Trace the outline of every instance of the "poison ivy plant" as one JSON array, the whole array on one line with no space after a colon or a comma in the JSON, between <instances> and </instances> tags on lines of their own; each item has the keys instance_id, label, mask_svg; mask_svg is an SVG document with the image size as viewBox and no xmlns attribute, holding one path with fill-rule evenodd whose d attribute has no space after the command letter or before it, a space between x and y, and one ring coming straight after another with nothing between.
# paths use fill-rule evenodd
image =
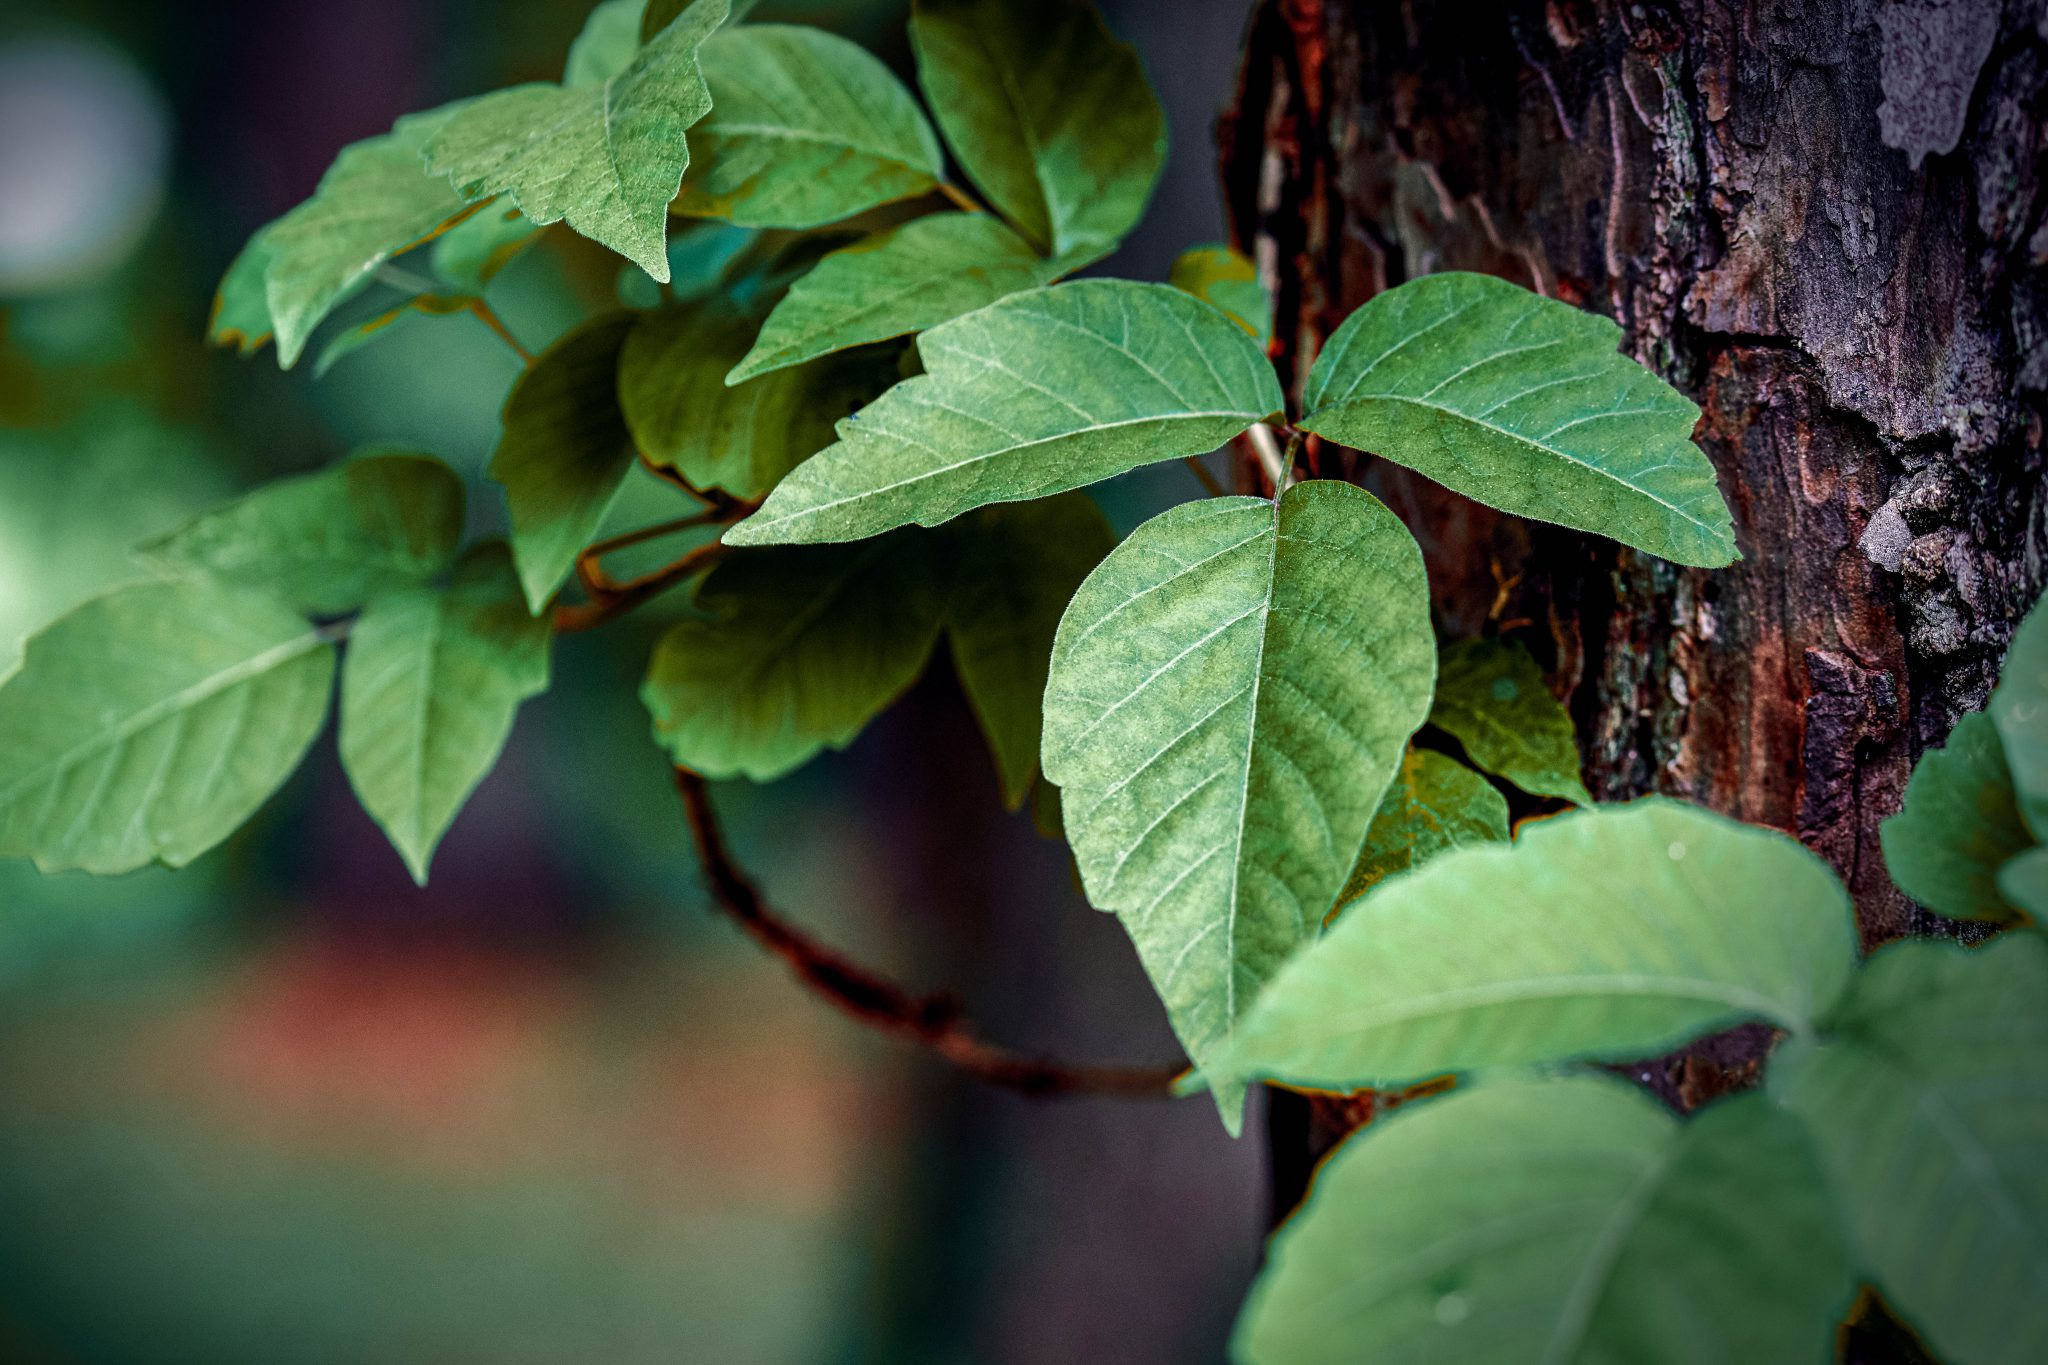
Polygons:
<instances>
[{"instance_id":1,"label":"poison ivy plant","mask_svg":"<svg viewBox=\"0 0 2048 1365\"><path fill-rule=\"evenodd\" d=\"M1841 1237L1802 1126L1754 1095L1728 1101L1683 1124L1640 1090L1609 1078L1491 1082L1396 1115L1347 1144L1319 1171L1305 1210L1284 1227L1238 1325L1234 1354L1248 1365L1333 1365L1357 1360L1360 1341L1381 1358L1479 1365L1616 1361L1721 1365L1735 1361L1820 1361L1831 1357L1833 1324L1853 1297Z\"/></svg>"},{"instance_id":2,"label":"poison ivy plant","mask_svg":"<svg viewBox=\"0 0 2048 1365\"><path fill-rule=\"evenodd\" d=\"M46 872L76 869L105 874L130 871L154 860L182 867L232 833L290 775L324 720L334 666L333 645L294 611L247 589L189 580L137 584L91 600L28 641L20 664L0 690L0 855L32 858Z\"/></svg>"},{"instance_id":3,"label":"poison ivy plant","mask_svg":"<svg viewBox=\"0 0 2048 1365\"><path fill-rule=\"evenodd\" d=\"M1114 40L1086 0L1043 0L1029 5L996 0L915 0L910 29L919 78L941 130L969 178L1028 240L1051 255L1085 261L1106 254L1141 215L1165 161L1164 116L1133 49Z\"/></svg>"},{"instance_id":4,"label":"poison ivy plant","mask_svg":"<svg viewBox=\"0 0 2048 1365\"><path fill-rule=\"evenodd\" d=\"M461 480L441 462L418 454L375 454L354 459L318 473L278 481L201 517L144 547L146 556L170 567L199 570L226 581L263 590L301 611L336 616L360 608L380 591L427 580L448 567L462 535L465 497Z\"/></svg>"},{"instance_id":5,"label":"poison ivy plant","mask_svg":"<svg viewBox=\"0 0 2048 1365\"><path fill-rule=\"evenodd\" d=\"M1344 884L1407 739L1426 714L1432 677L1426 580L1419 552L1396 518L1365 491L1320 480L1290 489L1278 502L1234 497L1175 508L1141 527L1084 581L1059 625L1046 693L1043 760L1046 777L1061 788L1067 833L1091 902L1120 914L1184 1044L1198 1065L1223 1043L1290 951L1316 932ZM1230 1092L1218 1091L1228 1125L1238 1123Z\"/></svg>"},{"instance_id":6,"label":"poison ivy plant","mask_svg":"<svg viewBox=\"0 0 2048 1365\"><path fill-rule=\"evenodd\" d=\"M725 533L730 546L853 540L907 524L936 525L979 505L1040 497L1099 481L1142 464L1208 451L1280 409L1283 401L1271 366L1246 335L1215 310L1172 288L1119 281L1086 280L1020 293L920 334L918 345L927 373L899 384L839 426L839 439L777 487L758 512ZM1029 373L1015 367L1022 356L1031 356Z\"/></svg>"},{"instance_id":7,"label":"poison ivy plant","mask_svg":"<svg viewBox=\"0 0 2048 1365\"><path fill-rule=\"evenodd\" d=\"M813 271L798 279L762 325L752 347L727 377L734 384L844 348L917 332L993 303L1008 295L1051 282L1056 268L1002 223L987 214L943 213L930 215L865 238L826 256Z\"/></svg>"},{"instance_id":8,"label":"poison ivy plant","mask_svg":"<svg viewBox=\"0 0 2048 1365\"><path fill-rule=\"evenodd\" d=\"M1429 722L1457 739L1475 766L1504 779L1531 795L1555 797L1584 807L1593 803L1580 778L1576 736L1569 716L1549 691L1540 668L1521 646L1501 640L1465 640L1446 647L1440 656L1438 684Z\"/></svg>"},{"instance_id":9,"label":"poison ivy plant","mask_svg":"<svg viewBox=\"0 0 2048 1365\"><path fill-rule=\"evenodd\" d=\"M1414 469L1459 492L1510 513L1601 534L1681 564L1722 566L1738 558L1729 514L1718 492L1712 467L1689 440L1699 409L1656 377L1614 351L1621 334L1614 323L1491 277L1447 272L1421 278L1377 296L1338 326L1308 376L1303 398L1303 428Z\"/></svg>"},{"instance_id":10,"label":"poison ivy plant","mask_svg":"<svg viewBox=\"0 0 2048 1365\"><path fill-rule=\"evenodd\" d=\"M1929 908L1957 918L2003 920L2013 917L2014 907L1998 889L1999 868L2034 843L2019 815L1998 728L1988 716L1972 713L1957 724L1945 747L1923 755L1907 786L1902 812L1884 822L1880 832L1887 867L1899 888Z\"/></svg>"},{"instance_id":11,"label":"poison ivy plant","mask_svg":"<svg viewBox=\"0 0 2048 1365\"><path fill-rule=\"evenodd\" d=\"M724 0L605 0L574 43L563 76L438 107L343 151L309 200L257 232L223 278L211 332L248 353L274 334L285 365L363 288L380 285L321 351L323 366L412 315L473 312L521 354L490 475L504 492L511 539L469 548L461 480L428 457L384 453L262 488L142 547L141 580L85 602L37 635L0 687L0 854L107 872L203 854L280 786L318 731L341 652L340 756L358 795L417 878L547 674L552 635L601 626L672 589L684 607L655 645L642 692L720 901L759 927L766 912L717 834L702 778L775 779L858 733L946 651L991 752L996 794L1065 833L1088 900L1119 918L1196 1069L1234 1131L1254 1081L1343 1093L1425 1082L1341 1109L1412 1105L1346 1141L1281 1236L1240 1323L1235 1350L1252 1363L1356 1359L1661 1363L1821 1358L1858 1275L1949 1365L2005 1365L2048 1349L2048 1188L2040 1181L2048 867L2048 616L2023 622L1990 705L1922 761L1882 842L1898 885L1936 911L2022 929L1984 948L1891 947L1862 967L1843 885L1795 840L1662 799L1594 807L1569 716L1518 644L1436 640L1420 546L1370 493L1295 473L1339 443L1413 469L1481 502L1695 567L1731 563L1737 540L1686 398L1619 351L1614 324L1494 278L1431 274L1384 291L1337 326L1304 377L1274 371L1272 306L1252 261L1222 245L1183 254L1166 284L1063 277L1107 255L1138 220L1164 162L1164 122L1139 63L1082 0L915 0L910 33L923 100L851 43L809 27L744 26ZM577 271L620 301L530 359L484 298L494 272L556 222L593 240ZM1780 1034L1763 1089L1673 1119L1612 1073L1740 1023ZM973 1070L1049 1089L1046 1067L993 1054L950 1015L832 959L804 976ZM1183 457L1215 496L1165 510L1118 544L1084 486ZM637 462L675 515L614 509ZM1231 442L1240 497L1222 495L1202 457Z\"/></svg>"},{"instance_id":12,"label":"poison ivy plant","mask_svg":"<svg viewBox=\"0 0 2048 1365\"><path fill-rule=\"evenodd\" d=\"M1874 955L1819 1037L1789 1042L1771 1062L1770 1093L1805 1120L1817 1138L1837 1203L1846 1211L1856 1265L1944 1359L1968 1365L2039 1360L2048 1343L2048 1177L2040 1160L2042 1134L2048 1133L2048 943L2020 934L1976 950L1925 943L1895 945Z\"/></svg>"},{"instance_id":13,"label":"poison ivy plant","mask_svg":"<svg viewBox=\"0 0 2048 1365\"><path fill-rule=\"evenodd\" d=\"M897 371L896 355L869 350L837 353L728 387L725 373L749 346L760 323L760 311L717 294L643 315L634 325L617 360L618 406L634 443L653 465L671 470L698 489L720 489L742 498L759 498L801 461L832 442L833 421L854 411L886 387Z\"/></svg>"},{"instance_id":14,"label":"poison ivy plant","mask_svg":"<svg viewBox=\"0 0 2048 1365\"><path fill-rule=\"evenodd\" d=\"M342 762L363 805L389 835L418 883L424 885L434 848L477 783L497 761L520 701L547 689L551 626L529 614L506 547L493 543L479 546L464 558L445 587L416 586L373 597L354 625L342 674L339 745Z\"/></svg>"},{"instance_id":15,"label":"poison ivy plant","mask_svg":"<svg viewBox=\"0 0 2048 1365\"><path fill-rule=\"evenodd\" d=\"M1207 1064L1212 1076L1280 1078L1294 1084L1341 1089L1409 1083L1438 1072L1589 1058L1616 1060L1653 1055L1713 1029L1754 1018L1804 1036L1840 994L1854 965L1856 944L1849 900L1828 868L1793 840L1654 797L1535 823L1513 844L1467 847L1440 854L1411 874L1390 879L1345 910L1325 937L1286 963L1226 1048Z\"/></svg>"},{"instance_id":16,"label":"poison ivy plant","mask_svg":"<svg viewBox=\"0 0 2048 1365\"><path fill-rule=\"evenodd\" d=\"M512 544L527 601L538 615L570 572L577 554L595 535L636 458L636 448L620 406L616 380L620 355L637 322L631 313L603 316L569 333L535 361L512 389L503 411L503 435L490 466L491 477L505 488L513 527Z\"/></svg>"},{"instance_id":17,"label":"poison ivy plant","mask_svg":"<svg viewBox=\"0 0 2048 1365\"><path fill-rule=\"evenodd\" d=\"M660 282L669 278L665 247L667 206L677 193L690 156L685 132L708 113L712 102L698 64L698 49L726 17L726 0L696 0L647 41L624 69L591 84L529 84L497 92L465 104L432 130L421 148L429 171L446 178L468 199L504 194L532 223L543 225L559 221L632 260Z\"/></svg>"},{"instance_id":18,"label":"poison ivy plant","mask_svg":"<svg viewBox=\"0 0 2048 1365\"><path fill-rule=\"evenodd\" d=\"M1418 866L1442 851L1470 845L1506 841L1509 837L1509 812L1506 800L1483 777L1453 759L1431 750L1409 749L1368 828L1367 841L1338 898L1339 904L1349 903L1386 878Z\"/></svg>"},{"instance_id":19,"label":"poison ivy plant","mask_svg":"<svg viewBox=\"0 0 2048 1365\"><path fill-rule=\"evenodd\" d=\"M719 218L744 226L804 228L843 219L880 204L933 191L943 176L943 156L935 136L910 93L880 61L847 40L813 29L781 25L751 25L714 34L703 47L712 111L691 135L697 157L674 203L677 212Z\"/></svg>"}]
</instances>

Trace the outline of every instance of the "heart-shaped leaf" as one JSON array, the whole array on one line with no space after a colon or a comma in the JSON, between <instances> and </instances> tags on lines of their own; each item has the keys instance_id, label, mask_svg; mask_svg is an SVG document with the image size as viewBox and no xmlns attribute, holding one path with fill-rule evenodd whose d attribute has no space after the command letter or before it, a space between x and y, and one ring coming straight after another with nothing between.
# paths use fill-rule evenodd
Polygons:
<instances>
[{"instance_id":1,"label":"heart-shaped leaf","mask_svg":"<svg viewBox=\"0 0 2048 1365\"><path fill-rule=\"evenodd\" d=\"M1290 952L1317 933L1344 884L1408 739L1427 713L1434 659L1420 550L1398 520L1368 493L1346 484L1319 480L1294 486L1276 505L1257 498L1225 498L1178 506L1140 527L1087 578L1060 623L1045 700L1044 772L1062 790L1067 832L1091 903L1121 916L1185 1046L1199 1063L1221 1046ZM1227 1122L1236 1122L1234 1092L1218 1090Z\"/></svg>"}]
</instances>

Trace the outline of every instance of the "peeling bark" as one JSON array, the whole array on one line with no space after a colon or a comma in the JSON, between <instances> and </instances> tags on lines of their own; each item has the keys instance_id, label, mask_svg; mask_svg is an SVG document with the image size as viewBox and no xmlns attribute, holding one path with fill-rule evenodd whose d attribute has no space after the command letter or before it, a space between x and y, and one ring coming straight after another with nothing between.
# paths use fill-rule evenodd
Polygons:
<instances>
[{"instance_id":1,"label":"peeling bark","mask_svg":"<svg viewBox=\"0 0 2048 1365\"><path fill-rule=\"evenodd\" d=\"M1986 699L2015 621L2040 593L2048 551L2043 424L2048 398L2048 8L2037 0L1661 0L1408 0L1264 0L1253 13L1237 97L1219 132L1232 232L1266 272L1279 300L1276 357L1295 386L1335 323L1378 290L1436 269L1485 270L1615 318L1629 351L1702 405L1698 434L1733 508L1743 562L1715 573L1670 567L1590 537L1503 518L1380 461L1362 476L1415 530L1431 563L1434 603L1449 634L1512 633L1542 658L1581 728L1588 784L1603 800L1664 791L1797 835L1838 869L1854 892L1865 943L1952 927L1903 900L1885 877L1877 836L1918 753ZM1753 1031L1650 1067L1652 1084L1681 1107L1745 1077L1766 1042ZM1310 1149L1290 1165L1299 1175L1345 1117L1280 1113ZM1350 474L1360 462L1325 452L1323 474Z\"/></svg>"}]
</instances>

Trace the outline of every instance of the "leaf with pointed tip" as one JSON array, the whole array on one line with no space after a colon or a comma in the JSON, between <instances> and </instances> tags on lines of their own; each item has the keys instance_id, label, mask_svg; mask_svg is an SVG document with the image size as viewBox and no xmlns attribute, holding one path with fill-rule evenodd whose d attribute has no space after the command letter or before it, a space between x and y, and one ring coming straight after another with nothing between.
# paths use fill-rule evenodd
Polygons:
<instances>
[{"instance_id":1,"label":"leaf with pointed tip","mask_svg":"<svg viewBox=\"0 0 2048 1365\"><path fill-rule=\"evenodd\" d=\"M1038 501L980 509L951 526L958 546L953 605L947 624L955 669L996 759L1006 808L1018 809L1038 770L1045 688L1057 625L1077 587L1117 543L1108 522L1085 494L1072 493Z\"/></svg>"},{"instance_id":2,"label":"leaf with pointed tip","mask_svg":"<svg viewBox=\"0 0 2048 1365\"><path fill-rule=\"evenodd\" d=\"M2034 843L2020 817L1997 727L1986 714L1965 715L1952 731L1945 747L1926 752L1912 770L1900 813L1885 820L1879 830L1886 866L1899 889L1928 908L1958 919L2011 920L2016 908L1998 890L2000 867Z\"/></svg>"},{"instance_id":3,"label":"leaf with pointed tip","mask_svg":"<svg viewBox=\"0 0 2048 1365\"><path fill-rule=\"evenodd\" d=\"M727 296L713 295L642 315L625 344L618 364L619 405L635 442L654 464L673 469L696 489L721 488L743 499L759 498L803 460L833 442L833 420L855 410L885 388L897 374L896 357L867 351L838 354L728 388L723 376L748 347L759 323L760 311L737 306Z\"/></svg>"},{"instance_id":4,"label":"leaf with pointed tip","mask_svg":"<svg viewBox=\"0 0 2048 1365\"><path fill-rule=\"evenodd\" d=\"M489 94L463 105L425 141L423 152L429 171L447 178L468 199L504 194L534 225L560 222L633 260L660 282L670 277L665 251L667 210L690 159L685 132L709 111L710 98L698 65L698 48L726 16L726 0L697 0L647 42L623 71L590 85L527 84Z\"/></svg>"},{"instance_id":5,"label":"leaf with pointed tip","mask_svg":"<svg viewBox=\"0 0 2048 1365\"><path fill-rule=\"evenodd\" d=\"M1263 346L1270 342L1272 331L1272 303L1251 259L1231 248L1220 244L1190 248L1173 262L1168 283L1207 301L1231 317Z\"/></svg>"},{"instance_id":6,"label":"leaf with pointed tip","mask_svg":"<svg viewBox=\"0 0 2048 1365\"><path fill-rule=\"evenodd\" d=\"M257 258L267 255L263 308L274 325L281 367L295 364L313 331L336 307L359 291L386 260L431 238L468 211L469 200L426 172L420 161L422 146L470 106L461 102L400 118L389 133L344 147L311 197L260 231L223 281L223 311L233 285L232 333L247 337L255 314L245 286ZM215 339L227 340L217 317Z\"/></svg>"},{"instance_id":7,"label":"leaf with pointed tip","mask_svg":"<svg viewBox=\"0 0 2048 1365\"><path fill-rule=\"evenodd\" d=\"M518 705L547 687L552 624L528 613L507 547L491 541L468 553L445 588L413 587L374 598L352 629L342 675L339 744L343 766L364 808L387 833L419 885L425 885L433 852L472 791L494 765L510 732Z\"/></svg>"},{"instance_id":8,"label":"leaf with pointed tip","mask_svg":"<svg viewBox=\"0 0 2048 1365\"><path fill-rule=\"evenodd\" d=\"M1794 1039L1780 1046L1769 1065L1768 1092L1812 1127L1838 1203L1844 1211L1858 1268L1875 1280L1889 1304L1943 1360L1959 1365L2019 1365L2048 1357L2048 1167L2040 1159L2048 1124L2048 945L2033 934L2008 934L1980 949L1922 942L1895 943L1873 955L1819 1039Z\"/></svg>"},{"instance_id":9,"label":"leaf with pointed tip","mask_svg":"<svg viewBox=\"0 0 2048 1365\"><path fill-rule=\"evenodd\" d=\"M636 459L635 446L618 406L617 376L620 353L637 320L631 313L599 317L573 330L536 359L513 386L503 409L503 432L489 469L490 477L505 488L511 517L513 551L531 611L541 613L569 573L577 556L596 534Z\"/></svg>"},{"instance_id":10,"label":"leaf with pointed tip","mask_svg":"<svg viewBox=\"0 0 2048 1365\"><path fill-rule=\"evenodd\" d=\"M1096 482L1144 464L1210 451L1278 409L1283 399L1271 366L1249 337L1212 308L1168 286L1112 280L1083 280L1020 293L924 332L917 343L928 372L899 384L838 426L839 440L784 480L758 512L726 531L728 545L848 541L907 524L936 525L980 505L1037 498Z\"/></svg>"},{"instance_id":11,"label":"leaf with pointed tip","mask_svg":"<svg viewBox=\"0 0 2048 1365\"><path fill-rule=\"evenodd\" d=\"M706 616L674 625L657 644L642 691L657 738L676 763L713 778L743 775L761 783L782 776L828 747L842 748L922 671L944 624L948 597L937 536L905 531L854 546L794 547L737 555L719 565L699 586L695 600Z\"/></svg>"},{"instance_id":12,"label":"leaf with pointed tip","mask_svg":"<svg viewBox=\"0 0 2048 1365\"><path fill-rule=\"evenodd\" d=\"M1738 558L1730 517L1707 458L1689 441L1699 409L1655 375L1616 351L1621 332L1611 321L1488 276L1455 272L1417 278L1375 297L1339 325L1311 370L1303 398L1305 429L1411 468L1464 495L1507 512L1609 537L1680 564L1720 567Z\"/></svg>"},{"instance_id":13,"label":"leaf with pointed tip","mask_svg":"<svg viewBox=\"0 0 2048 1365\"><path fill-rule=\"evenodd\" d=\"M1577 739L1570 716L1551 693L1535 661L1520 644L1496 639L1469 639L1447 646L1440 655L1437 692L1429 722L1459 740L1474 766L1502 778L1531 795L1556 797L1584 807L1594 803L1581 780Z\"/></svg>"},{"instance_id":14,"label":"leaf with pointed tip","mask_svg":"<svg viewBox=\"0 0 2048 1365\"><path fill-rule=\"evenodd\" d=\"M2048 843L2048 610L2038 603L2022 621L2011 642L1987 711L1999 731L2021 814L2035 838Z\"/></svg>"},{"instance_id":15,"label":"leaf with pointed tip","mask_svg":"<svg viewBox=\"0 0 2048 1365\"><path fill-rule=\"evenodd\" d=\"M689 0L646 0L645 12L642 16L640 34L643 41L651 38L682 12ZM726 23L733 25L740 23L758 4L760 0L732 0Z\"/></svg>"},{"instance_id":16,"label":"leaf with pointed tip","mask_svg":"<svg viewBox=\"0 0 2048 1365\"><path fill-rule=\"evenodd\" d=\"M973 184L1037 247L1053 256L1105 254L1139 220L1165 162L1166 130L1162 110L1133 48L1113 38L1089 0L915 0L910 27L919 80L944 136Z\"/></svg>"},{"instance_id":17,"label":"leaf with pointed tip","mask_svg":"<svg viewBox=\"0 0 2048 1365\"><path fill-rule=\"evenodd\" d=\"M1854 1295L1844 1248L1809 1139L1799 1124L1756 1095L1736 1097L1680 1123L1644 1093L1611 1078L1576 1077L1491 1082L1403 1110L1351 1137L1317 1173L1304 1210L1282 1228L1236 1327L1233 1357L1244 1365L1351 1365L1368 1341L1376 1358L1481 1365L1713 1365L1830 1360L1836 1323Z\"/></svg>"},{"instance_id":18,"label":"leaf with pointed tip","mask_svg":"<svg viewBox=\"0 0 2048 1365\"><path fill-rule=\"evenodd\" d=\"M1824 863L1787 836L1651 797L1533 822L1512 845L1468 847L1442 854L1348 907L1325 936L1281 970L1229 1045L1204 1068L1226 1078L1270 1077L1295 1084L1342 1089L1398 1085L1445 1072L1586 1058L1622 1059L1654 1055L1717 1028L1752 1019L1804 1034L1840 994L1856 961L1853 914L1843 887Z\"/></svg>"},{"instance_id":19,"label":"leaf with pointed tip","mask_svg":"<svg viewBox=\"0 0 2048 1365\"><path fill-rule=\"evenodd\" d=\"M1360 897L1382 880L1417 867L1443 851L1474 844L1506 842L1510 838L1508 805L1499 792L1479 774L1441 753L1410 748L1369 826L1367 841L1338 899L1340 906Z\"/></svg>"},{"instance_id":20,"label":"leaf with pointed tip","mask_svg":"<svg viewBox=\"0 0 2048 1365\"><path fill-rule=\"evenodd\" d=\"M1340 482L1318 481L1294 485L1277 504L1242 496L1181 505L1142 525L1088 577L1060 622L1045 699L1043 771L1062 790L1068 834L1090 902L1120 915L1188 1053L1200 1063L1224 1044L1269 979L1299 944L1316 935L1352 868L1406 742L1427 713L1434 663L1426 581L1419 550L1397 518L1368 493ZM1228 1124L1237 1121L1233 1093L1217 1092Z\"/></svg>"},{"instance_id":21,"label":"leaf with pointed tip","mask_svg":"<svg viewBox=\"0 0 2048 1365\"><path fill-rule=\"evenodd\" d=\"M424 455L380 454L357 457L317 473L278 480L143 546L144 555L164 565L198 569L235 584L259 589L300 610L317 615L336 615L355 610L380 591L430 578L448 566L459 543L464 523L464 489L461 479L442 462Z\"/></svg>"},{"instance_id":22,"label":"leaf with pointed tip","mask_svg":"<svg viewBox=\"0 0 2048 1365\"><path fill-rule=\"evenodd\" d=\"M0 684L0 856L32 857L44 871L128 872L155 860L182 867L229 835L288 778L324 721L333 668L333 647L298 615L262 594L194 578L130 586L90 600L27 641L20 667Z\"/></svg>"},{"instance_id":23,"label":"leaf with pointed tip","mask_svg":"<svg viewBox=\"0 0 2048 1365\"><path fill-rule=\"evenodd\" d=\"M208 339L218 346L234 347L243 359L253 354L271 339L275 331L267 299L266 275L272 258L268 235L274 222L256 231L232 261L216 292L208 325Z\"/></svg>"},{"instance_id":24,"label":"leaf with pointed tip","mask_svg":"<svg viewBox=\"0 0 2048 1365\"><path fill-rule=\"evenodd\" d=\"M985 306L1014 293L1050 283L1060 271L992 215L946 212L927 215L895 228L875 233L824 257L814 269L797 280L764 322L752 347L727 378L733 384L840 349L920 331Z\"/></svg>"},{"instance_id":25,"label":"leaf with pointed tip","mask_svg":"<svg viewBox=\"0 0 2048 1365\"><path fill-rule=\"evenodd\" d=\"M813 28L764 24L724 30L704 42L704 64L712 101L712 112L692 131L693 161L673 208L676 213L721 219L744 226L802 229L837 221L885 203L917 196L937 187L944 160L935 136L909 91L879 60L848 40Z\"/></svg>"}]
</instances>

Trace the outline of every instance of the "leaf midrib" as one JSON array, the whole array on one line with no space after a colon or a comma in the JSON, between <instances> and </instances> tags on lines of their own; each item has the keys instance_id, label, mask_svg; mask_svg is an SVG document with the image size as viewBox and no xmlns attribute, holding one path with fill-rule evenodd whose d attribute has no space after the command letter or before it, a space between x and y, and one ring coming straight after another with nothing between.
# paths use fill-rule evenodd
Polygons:
<instances>
[{"instance_id":1,"label":"leaf midrib","mask_svg":"<svg viewBox=\"0 0 2048 1365\"><path fill-rule=\"evenodd\" d=\"M228 668L217 671L179 691L146 706L22 776L0 791L0 807L5 807L49 781L59 777L96 752L125 744L156 723L286 664L293 659L325 646L325 641L310 628L305 633L268 648Z\"/></svg>"}]
</instances>

